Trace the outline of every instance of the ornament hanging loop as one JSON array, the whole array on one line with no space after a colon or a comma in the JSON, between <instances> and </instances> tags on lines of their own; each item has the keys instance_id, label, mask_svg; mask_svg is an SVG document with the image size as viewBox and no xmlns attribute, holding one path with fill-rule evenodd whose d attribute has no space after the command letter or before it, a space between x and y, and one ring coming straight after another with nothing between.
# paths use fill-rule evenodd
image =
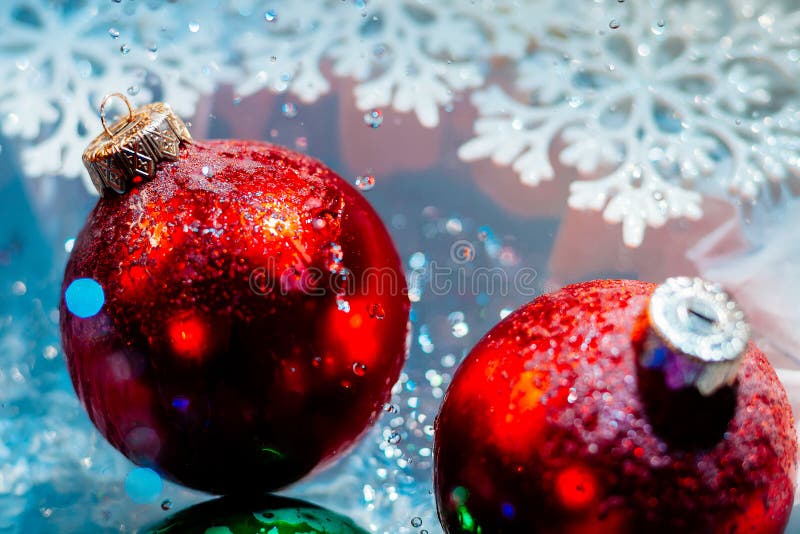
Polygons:
<instances>
[{"instance_id":1,"label":"ornament hanging loop","mask_svg":"<svg viewBox=\"0 0 800 534\"><path fill-rule=\"evenodd\" d=\"M102 124L104 130L109 137L114 137L116 134L109 129L105 113L105 108L109 100L116 97L122 100L125 104L129 113L127 122L129 123L134 121L134 111L130 102L126 96L119 92L115 92L106 95L102 101L99 108L101 124Z\"/></svg>"},{"instance_id":2,"label":"ornament hanging loop","mask_svg":"<svg viewBox=\"0 0 800 534\"><path fill-rule=\"evenodd\" d=\"M166 103L156 102L134 108L123 93L112 93L104 97L100 107L100 116L103 130L90 144L83 153L83 162L98 192L103 196L110 191L122 194L134 186L139 186L155 178L159 165L163 162L180 160L180 147L193 141L186 126ZM106 119L105 109L109 100L116 97L124 101L128 108L129 114L109 126Z\"/></svg>"}]
</instances>

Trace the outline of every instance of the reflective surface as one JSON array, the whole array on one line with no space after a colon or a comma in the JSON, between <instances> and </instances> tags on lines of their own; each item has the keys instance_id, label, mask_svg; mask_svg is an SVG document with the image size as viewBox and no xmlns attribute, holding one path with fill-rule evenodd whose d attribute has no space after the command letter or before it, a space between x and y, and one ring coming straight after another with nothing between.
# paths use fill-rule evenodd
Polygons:
<instances>
[{"instance_id":1,"label":"reflective surface","mask_svg":"<svg viewBox=\"0 0 800 534\"><path fill-rule=\"evenodd\" d=\"M3 98L0 176L0 525L12 531L131 531L209 496L142 473L100 437L81 407L68 375L58 333L60 283L73 241L97 200L82 184L80 154L100 127L96 109L104 93L123 90L137 103L164 98L189 122L194 138L262 139L310 153L354 184L357 176L374 176L374 185L361 193L376 208L397 246L410 286L412 333L410 355L390 402L352 455L284 491L345 514L371 532L402 533L439 532L432 492L433 420L459 361L500 318L537 295L574 281L608 277L640 278L658 283L669 276L701 274L730 288L753 327L756 342L779 368L794 402L800 401L800 376L796 372L800 291L800 211L791 199L792 171L780 183L767 180L755 202L741 201L727 192L733 175L727 150L713 151L715 176L680 185L702 191L702 219L670 218L661 226L647 228L638 249L624 245L622 223L608 224L598 211L569 209L570 183L580 181L606 189L592 180L614 170L599 167L603 136L589 133L591 104L612 105L602 95L633 92L647 102L659 102L642 88L681 47L669 47L666 55L653 55L660 43L699 44L701 61L710 54L725 60L703 66L703 72L737 109L712 126L735 142L738 155L756 156L753 126L765 140L776 127L796 139L788 115L796 108L797 6L791 1L651 2L595 2L591 11L564 7L562 0L520 2L526 11L514 13L505 2L275 1L268 9L251 0L171 2L8 0L0 8L9 29L0 35L0 63L12 97ZM541 86L560 89L545 116L559 122L567 109L580 127L565 144L560 131L533 138L553 170L553 179L534 184L530 178L546 167L531 159L525 182L501 149L516 145L503 140L493 161L458 150L477 137L477 118L499 115L506 140L532 138L524 118L542 113L531 93ZM691 163L707 144L661 109L654 125L647 110L636 109L635 118L653 131L665 124L688 151L669 155ZM705 110L718 110L723 102L688 83L677 92L692 100L692 114L711 125ZM604 42L625 53L615 72L591 54ZM549 53L529 54L550 28L558 62L548 62ZM598 31L569 42L561 30L577 21ZM574 72L587 69L612 83L599 92ZM756 58L733 62L724 59L726 36L735 38L737 54ZM497 106L494 83L525 107ZM625 146L647 146L654 139L624 136ZM652 219L661 220L663 203L652 196ZM766 91L775 102L748 101L748 96ZM783 120L764 126L772 110L782 111ZM651 151L632 151L631 156L646 161ZM373 83L393 65L385 85ZM563 58L563 52L576 48L575 62ZM436 85L441 72L451 73L444 86ZM639 56L639 44L648 44L651 55ZM739 160L741 169L754 167L749 157ZM412 91L421 79L426 81L422 95ZM676 209L693 210L694 203L676 203ZM394 103L398 87L408 96ZM325 2L343 10L316 8ZM299 35L287 46L287 31ZM657 79L659 91L672 86ZM431 54L429 42L443 46ZM560 157L569 144L572 156Z\"/></svg>"}]
</instances>

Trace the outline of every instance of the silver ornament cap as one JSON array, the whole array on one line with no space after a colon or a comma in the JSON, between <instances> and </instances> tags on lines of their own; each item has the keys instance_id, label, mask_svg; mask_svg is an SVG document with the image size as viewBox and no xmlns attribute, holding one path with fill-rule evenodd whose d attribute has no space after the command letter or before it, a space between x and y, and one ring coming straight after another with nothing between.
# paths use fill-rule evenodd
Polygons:
<instances>
[{"instance_id":1,"label":"silver ornament cap","mask_svg":"<svg viewBox=\"0 0 800 534\"><path fill-rule=\"evenodd\" d=\"M749 340L750 332L743 313L733 299L717 284L695 277L673 277L658 286L652 295L648 307L649 329L640 358L642 366L649 369L659 369L664 373L665 383L671 390L694 386L703 396L709 396L721 388L734 382Z\"/></svg>"}]
</instances>

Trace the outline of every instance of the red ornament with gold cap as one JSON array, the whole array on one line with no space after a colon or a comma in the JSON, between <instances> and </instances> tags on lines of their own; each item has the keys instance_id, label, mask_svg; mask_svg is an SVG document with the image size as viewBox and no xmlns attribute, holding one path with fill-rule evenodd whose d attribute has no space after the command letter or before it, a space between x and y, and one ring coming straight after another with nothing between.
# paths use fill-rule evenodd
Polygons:
<instances>
[{"instance_id":1,"label":"red ornament with gold cap","mask_svg":"<svg viewBox=\"0 0 800 534\"><path fill-rule=\"evenodd\" d=\"M345 452L381 411L405 359L409 307L400 260L380 218L360 194L322 163L281 147L253 141L192 141L186 127L164 103L129 110L129 116L108 127L102 112L104 131L88 148L83 158L101 197L76 240L65 272L61 305L61 331L65 354L77 394L99 431L130 459L184 485L217 494L281 488Z\"/></svg>"},{"instance_id":2,"label":"red ornament with gold cap","mask_svg":"<svg viewBox=\"0 0 800 534\"><path fill-rule=\"evenodd\" d=\"M507 317L482 339L461 365L448 391L435 427L435 488L440 518L448 533L636 533L643 532L736 533L780 533L785 528L792 508L797 460L797 440L787 395L763 353L748 340L749 332L741 311L721 288L698 278L678 277L659 285L636 281L595 281L573 285L540 297Z\"/></svg>"}]
</instances>

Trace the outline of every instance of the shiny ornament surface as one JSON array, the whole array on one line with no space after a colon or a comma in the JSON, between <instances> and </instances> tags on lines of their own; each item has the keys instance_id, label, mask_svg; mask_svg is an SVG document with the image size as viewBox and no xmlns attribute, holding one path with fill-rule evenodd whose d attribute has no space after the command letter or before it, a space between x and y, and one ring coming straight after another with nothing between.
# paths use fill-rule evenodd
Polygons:
<instances>
[{"instance_id":1,"label":"shiny ornament surface","mask_svg":"<svg viewBox=\"0 0 800 534\"><path fill-rule=\"evenodd\" d=\"M577 284L540 297L507 317L481 340L457 371L437 420L435 444L435 488L440 518L449 533L548 533L653 532L778 533L786 526L792 506L797 457L797 442L786 394L764 354L751 344L747 349L735 383L705 398L693 388L670 390L662 373L637 366L637 357L648 326L646 308L655 285L636 281L597 281Z\"/></svg>"},{"instance_id":2,"label":"shiny ornament surface","mask_svg":"<svg viewBox=\"0 0 800 534\"><path fill-rule=\"evenodd\" d=\"M298 500L268 495L263 497L246 499L228 497L202 503L177 513L166 520L142 530L146 534L260 534L366 534L366 531L359 527L350 519L310 503Z\"/></svg>"},{"instance_id":3,"label":"shiny ornament surface","mask_svg":"<svg viewBox=\"0 0 800 534\"><path fill-rule=\"evenodd\" d=\"M60 311L62 340L74 386L95 425L110 442L132 460L184 485L214 493L278 489L344 452L376 417L398 376L405 357L409 305L399 258L382 222L361 195L320 162L279 147L257 142L211 141L182 147L179 161L162 163L154 179L121 195L108 195L100 200L76 240L65 273Z\"/></svg>"}]
</instances>

